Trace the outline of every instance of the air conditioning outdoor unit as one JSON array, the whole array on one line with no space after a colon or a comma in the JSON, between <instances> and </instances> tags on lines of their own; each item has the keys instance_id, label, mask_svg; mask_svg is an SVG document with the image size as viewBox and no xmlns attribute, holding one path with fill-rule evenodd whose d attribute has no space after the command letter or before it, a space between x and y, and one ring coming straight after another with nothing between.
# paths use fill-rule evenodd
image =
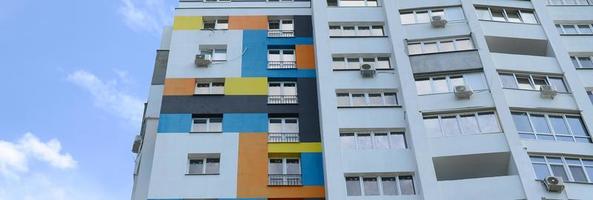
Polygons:
<instances>
[{"instance_id":1,"label":"air conditioning outdoor unit","mask_svg":"<svg viewBox=\"0 0 593 200\"><path fill-rule=\"evenodd\" d=\"M367 78L371 78L375 76L376 70L374 64L369 63L368 63L361 64L360 69L360 70L362 77Z\"/></svg>"},{"instance_id":2,"label":"air conditioning outdoor unit","mask_svg":"<svg viewBox=\"0 0 593 200\"><path fill-rule=\"evenodd\" d=\"M136 135L136 136L133 143L132 150L133 153L138 153L140 149L142 142L142 136L140 135Z\"/></svg>"},{"instance_id":3,"label":"air conditioning outdoor unit","mask_svg":"<svg viewBox=\"0 0 593 200\"><path fill-rule=\"evenodd\" d=\"M549 176L544 179L544 183L546 187L549 192L562 192L564 189L564 184L561 178L553 176Z\"/></svg>"},{"instance_id":4,"label":"air conditioning outdoor unit","mask_svg":"<svg viewBox=\"0 0 593 200\"><path fill-rule=\"evenodd\" d=\"M436 16L432 16L431 19L431 23L433 27L437 27L440 28L445 27L446 23L447 25L447 20L442 17L444 16L437 15Z\"/></svg>"},{"instance_id":5,"label":"air conditioning outdoor unit","mask_svg":"<svg viewBox=\"0 0 593 200\"><path fill-rule=\"evenodd\" d=\"M472 94L473 96L473 92L469 86L463 85L458 85L460 86L455 86L455 90L454 93L457 98L462 99L469 99Z\"/></svg>"},{"instance_id":6,"label":"air conditioning outdoor unit","mask_svg":"<svg viewBox=\"0 0 593 200\"><path fill-rule=\"evenodd\" d=\"M195 59L195 63L197 67L207 67L211 64L211 60L208 59L206 55L202 54L197 54Z\"/></svg>"},{"instance_id":7,"label":"air conditioning outdoor unit","mask_svg":"<svg viewBox=\"0 0 593 200\"><path fill-rule=\"evenodd\" d=\"M557 94L558 93L552 86L548 85L543 85L541 86L540 87L540 94L541 98L543 98L554 99L554 98Z\"/></svg>"}]
</instances>

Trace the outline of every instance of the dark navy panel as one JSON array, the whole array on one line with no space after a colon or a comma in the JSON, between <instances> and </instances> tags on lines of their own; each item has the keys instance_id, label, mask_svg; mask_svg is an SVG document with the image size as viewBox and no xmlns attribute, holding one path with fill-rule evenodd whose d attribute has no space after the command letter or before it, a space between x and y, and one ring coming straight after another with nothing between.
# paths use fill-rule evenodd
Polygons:
<instances>
[{"instance_id":1,"label":"dark navy panel","mask_svg":"<svg viewBox=\"0 0 593 200\"><path fill-rule=\"evenodd\" d=\"M312 23L312 19L311 16L294 16L294 22L295 28L294 26L295 33L295 37L312 37L313 33Z\"/></svg>"},{"instance_id":2,"label":"dark navy panel","mask_svg":"<svg viewBox=\"0 0 593 200\"><path fill-rule=\"evenodd\" d=\"M164 83L165 78L168 59L169 54L169 50L157 50L156 59L153 74L151 85L163 85Z\"/></svg>"},{"instance_id":3,"label":"dark navy panel","mask_svg":"<svg viewBox=\"0 0 593 200\"><path fill-rule=\"evenodd\" d=\"M315 79L297 79L297 89L299 105L299 134L301 142L321 142L320 133L318 103L316 81Z\"/></svg>"}]
</instances>

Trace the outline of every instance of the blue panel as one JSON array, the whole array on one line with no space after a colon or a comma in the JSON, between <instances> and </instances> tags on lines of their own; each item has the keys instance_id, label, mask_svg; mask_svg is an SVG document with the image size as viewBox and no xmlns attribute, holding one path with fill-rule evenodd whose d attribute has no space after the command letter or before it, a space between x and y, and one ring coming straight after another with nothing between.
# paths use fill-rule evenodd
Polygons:
<instances>
[{"instance_id":1,"label":"blue panel","mask_svg":"<svg viewBox=\"0 0 593 200\"><path fill-rule=\"evenodd\" d=\"M160 116L158 128L158 133L188 133L191 131L192 115L190 114L161 114Z\"/></svg>"},{"instance_id":2,"label":"blue panel","mask_svg":"<svg viewBox=\"0 0 593 200\"><path fill-rule=\"evenodd\" d=\"M242 60L242 77L271 77L294 78L316 78L316 73L314 69L299 70L295 69L289 70L267 70L267 56L268 48L271 44L275 48L285 46L294 46L298 44L313 44L312 38L297 37L295 38L267 38L267 30L245 30L243 33L243 47L245 50Z\"/></svg>"},{"instance_id":3,"label":"blue panel","mask_svg":"<svg viewBox=\"0 0 593 200\"><path fill-rule=\"evenodd\" d=\"M223 131L226 132L268 132L268 113L224 113L223 116Z\"/></svg>"},{"instance_id":4,"label":"blue panel","mask_svg":"<svg viewBox=\"0 0 593 200\"><path fill-rule=\"evenodd\" d=\"M301 162L303 181L303 185L308 186L320 186L324 185L323 165L322 154L320 153L301 153Z\"/></svg>"}]
</instances>

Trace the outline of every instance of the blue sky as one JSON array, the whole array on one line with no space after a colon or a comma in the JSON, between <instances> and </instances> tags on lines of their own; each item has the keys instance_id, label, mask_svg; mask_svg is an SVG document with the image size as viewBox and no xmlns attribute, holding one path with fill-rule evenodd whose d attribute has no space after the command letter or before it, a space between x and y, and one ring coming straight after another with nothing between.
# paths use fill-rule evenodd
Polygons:
<instances>
[{"instance_id":1,"label":"blue sky","mask_svg":"<svg viewBox=\"0 0 593 200\"><path fill-rule=\"evenodd\" d=\"M161 27L170 24L172 11L177 0L119 0L85 1L68 0L54 1L20 0L16 1L3 1L0 5L0 90L2 94L0 100L0 200L41 199L56 200L87 199L130 199L134 158L130 150L133 138L139 131L142 106L146 99L154 62L155 52L159 45Z\"/></svg>"}]
</instances>

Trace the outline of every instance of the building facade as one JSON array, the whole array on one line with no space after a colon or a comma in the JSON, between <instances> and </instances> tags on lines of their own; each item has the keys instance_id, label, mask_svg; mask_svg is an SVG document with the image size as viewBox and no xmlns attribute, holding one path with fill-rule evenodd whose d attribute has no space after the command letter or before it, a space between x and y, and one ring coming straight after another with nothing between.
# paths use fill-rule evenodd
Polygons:
<instances>
[{"instance_id":1,"label":"building facade","mask_svg":"<svg viewBox=\"0 0 593 200\"><path fill-rule=\"evenodd\" d=\"M593 199L593 43L593 0L226 0L181 0L175 11L173 27L164 28L141 131L132 148L137 155L132 200L233 199L429 200L468 199ZM564 189L551 192L543 182L550 176L561 178Z\"/></svg>"}]
</instances>

